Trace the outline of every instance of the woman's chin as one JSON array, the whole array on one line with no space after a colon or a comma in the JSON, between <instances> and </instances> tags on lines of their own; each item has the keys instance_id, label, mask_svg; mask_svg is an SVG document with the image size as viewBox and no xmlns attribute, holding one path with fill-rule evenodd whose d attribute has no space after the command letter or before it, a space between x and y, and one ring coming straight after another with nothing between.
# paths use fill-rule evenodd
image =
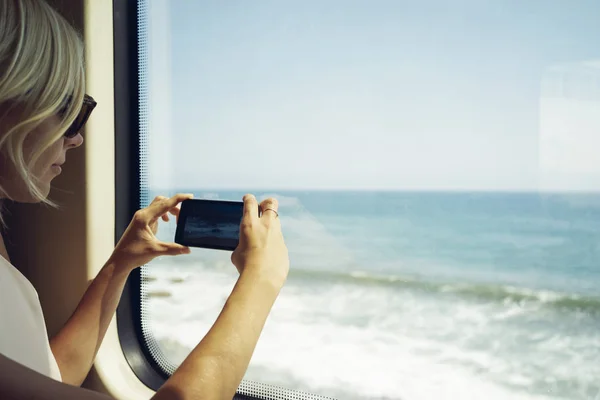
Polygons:
<instances>
[{"instance_id":1,"label":"woman's chin","mask_svg":"<svg viewBox=\"0 0 600 400\"><path fill-rule=\"evenodd\" d=\"M42 199L38 198L34 196L29 192L23 193L17 197L14 197L13 200L20 203L26 203L31 204L40 203L48 198L51 189L51 185L48 181L48 183L40 184L38 186L39 193L42 195Z\"/></svg>"}]
</instances>

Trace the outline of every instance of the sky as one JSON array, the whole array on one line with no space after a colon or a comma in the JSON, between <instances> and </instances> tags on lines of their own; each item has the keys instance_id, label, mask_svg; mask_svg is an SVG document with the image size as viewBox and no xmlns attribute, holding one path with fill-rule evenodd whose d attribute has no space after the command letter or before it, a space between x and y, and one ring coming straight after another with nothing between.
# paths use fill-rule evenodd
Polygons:
<instances>
[{"instance_id":1,"label":"sky","mask_svg":"<svg viewBox=\"0 0 600 400\"><path fill-rule=\"evenodd\" d=\"M600 0L425 0L421 1L389 0L217 1L149 0L147 73L149 114L148 183L153 188L206 188L412 190L600 190L600 65L584 64L600 60ZM591 85L599 96L582 98L566 89L559 93L543 90L542 79L569 85Z\"/></svg>"}]
</instances>

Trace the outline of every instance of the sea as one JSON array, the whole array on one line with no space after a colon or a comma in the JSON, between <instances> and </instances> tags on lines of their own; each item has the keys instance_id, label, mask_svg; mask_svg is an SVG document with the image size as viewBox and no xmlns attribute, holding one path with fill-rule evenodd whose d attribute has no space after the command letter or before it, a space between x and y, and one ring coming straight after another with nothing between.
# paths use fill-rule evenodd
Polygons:
<instances>
[{"instance_id":1,"label":"sea","mask_svg":"<svg viewBox=\"0 0 600 400\"><path fill-rule=\"evenodd\" d=\"M281 223L290 256L290 273L266 323L244 379L339 399L391 399L416 400L465 399L600 399L600 193L397 192L383 191L254 191L259 200L271 196L278 198ZM167 361L176 367L212 326L239 276L226 251L193 249L191 254L157 259L142 269L144 304L142 312L147 332L154 337ZM185 190L199 198L241 200L245 191ZM173 220L160 226L158 235L161 240L173 241L176 226ZM149 199L160 193L148 192Z\"/></svg>"}]
</instances>

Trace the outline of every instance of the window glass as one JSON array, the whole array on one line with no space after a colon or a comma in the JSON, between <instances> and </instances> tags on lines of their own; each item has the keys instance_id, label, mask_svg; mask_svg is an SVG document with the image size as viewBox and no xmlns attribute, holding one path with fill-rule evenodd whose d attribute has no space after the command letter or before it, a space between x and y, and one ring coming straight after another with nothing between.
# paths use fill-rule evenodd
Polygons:
<instances>
[{"instance_id":1,"label":"window glass","mask_svg":"<svg viewBox=\"0 0 600 400\"><path fill-rule=\"evenodd\" d=\"M142 83L142 207L155 196L191 191L198 198L240 200L246 192L279 198L281 220L291 259L291 272L266 324L244 379L345 399L591 399L600 396L600 51L600 2L589 0L558 1L400 0L211 1L147 0L144 18L147 40ZM173 371L212 326L239 276L227 252L196 249L190 255L159 258L142 269L144 335L153 345L155 357L166 371ZM173 241L175 221L161 224L159 238Z\"/></svg>"}]
</instances>

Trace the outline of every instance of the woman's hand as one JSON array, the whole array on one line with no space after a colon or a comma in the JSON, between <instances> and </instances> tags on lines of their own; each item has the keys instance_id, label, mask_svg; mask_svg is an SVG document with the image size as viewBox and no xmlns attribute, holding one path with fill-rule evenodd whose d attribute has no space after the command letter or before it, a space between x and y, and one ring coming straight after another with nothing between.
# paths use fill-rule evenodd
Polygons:
<instances>
[{"instance_id":1,"label":"woman's hand","mask_svg":"<svg viewBox=\"0 0 600 400\"><path fill-rule=\"evenodd\" d=\"M178 194L170 198L161 196L157 196L149 206L136 212L132 220L116 246L110 259L121 268L125 268L130 271L149 262L158 256L169 255L190 254L189 247L174 243L167 243L157 240L156 235L158 227L158 219L160 218L164 221L169 221L169 213L178 218L179 214L179 203L194 196L190 194Z\"/></svg>"},{"instance_id":2,"label":"woman's hand","mask_svg":"<svg viewBox=\"0 0 600 400\"><path fill-rule=\"evenodd\" d=\"M249 273L254 274L260 279L266 279L280 287L285 283L289 270L289 262L288 251L282 234L280 221L277 213L278 203L276 199L270 198L263 201L260 206L263 215L259 217L257 199L252 195L245 195L244 200L244 212L241 224L239 244L232 255L231 260L241 274Z\"/></svg>"}]
</instances>

